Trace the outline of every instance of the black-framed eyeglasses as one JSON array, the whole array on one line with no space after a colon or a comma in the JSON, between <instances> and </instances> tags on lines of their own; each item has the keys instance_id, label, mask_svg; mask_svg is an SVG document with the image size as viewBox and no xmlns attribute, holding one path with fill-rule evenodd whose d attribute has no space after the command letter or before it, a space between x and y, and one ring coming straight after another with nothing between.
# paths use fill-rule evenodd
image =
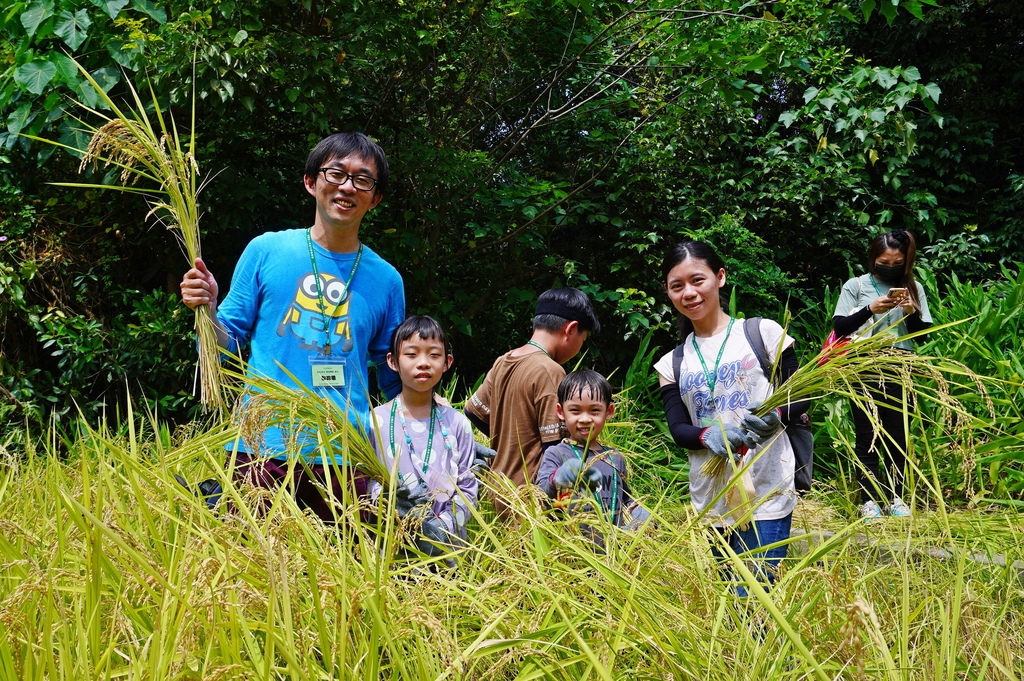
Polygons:
<instances>
[{"instance_id":1,"label":"black-framed eyeglasses","mask_svg":"<svg viewBox=\"0 0 1024 681\"><path fill-rule=\"evenodd\" d=\"M323 167L318 169L323 175L326 182L335 185L344 185L350 178L354 188L363 191L370 191L374 189L377 182L376 178L366 175L351 175L340 169L329 167Z\"/></svg>"}]
</instances>

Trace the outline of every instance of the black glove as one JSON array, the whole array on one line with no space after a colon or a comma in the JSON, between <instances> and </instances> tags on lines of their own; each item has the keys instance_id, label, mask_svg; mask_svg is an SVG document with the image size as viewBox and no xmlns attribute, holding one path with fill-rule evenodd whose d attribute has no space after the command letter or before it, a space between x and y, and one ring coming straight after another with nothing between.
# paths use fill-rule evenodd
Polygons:
<instances>
[{"instance_id":1,"label":"black glove","mask_svg":"<svg viewBox=\"0 0 1024 681\"><path fill-rule=\"evenodd\" d=\"M726 457L732 455L736 460L740 457L742 447L751 448L757 444L750 433L746 433L737 426L730 424L716 425L706 428L702 433L700 437L701 442L709 452L717 456Z\"/></svg>"},{"instance_id":2,"label":"black glove","mask_svg":"<svg viewBox=\"0 0 1024 681\"><path fill-rule=\"evenodd\" d=\"M490 466L491 462L498 452L477 442L474 442L474 453L475 459L470 469L472 473L478 477L484 477L490 470Z\"/></svg>"}]
</instances>

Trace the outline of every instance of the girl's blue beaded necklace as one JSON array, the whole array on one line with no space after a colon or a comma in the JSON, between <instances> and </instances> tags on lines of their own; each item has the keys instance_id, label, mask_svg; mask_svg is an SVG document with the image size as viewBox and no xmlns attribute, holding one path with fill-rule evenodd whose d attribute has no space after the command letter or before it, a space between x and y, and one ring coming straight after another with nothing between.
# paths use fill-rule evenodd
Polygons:
<instances>
[{"instance_id":1,"label":"girl's blue beaded necklace","mask_svg":"<svg viewBox=\"0 0 1024 681\"><path fill-rule=\"evenodd\" d=\"M436 404L432 399L428 434L426 448L421 467L422 473L426 474L432 454L432 444L436 421L440 428L441 435L447 452L451 455L452 449L448 434ZM414 454L414 446L407 425L404 408L399 405L401 397L396 397L392 404L390 420L390 442L392 454L397 458L397 451L395 447L395 427L396 413L406 441L406 446L411 459Z\"/></svg>"}]
</instances>

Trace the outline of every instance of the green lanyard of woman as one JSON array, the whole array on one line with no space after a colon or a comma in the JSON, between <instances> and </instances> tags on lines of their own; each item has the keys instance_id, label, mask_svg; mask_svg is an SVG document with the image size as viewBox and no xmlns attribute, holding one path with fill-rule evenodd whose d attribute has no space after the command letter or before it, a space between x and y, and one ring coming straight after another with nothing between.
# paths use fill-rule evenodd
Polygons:
<instances>
[{"instance_id":1,"label":"green lanyard of woman","mask_svg":"<svg viewBox=\"0 0 1024 681\"><path fill-rule=\"evenodd\" d=\"M313 272L318 298L318 304L323 320L325 337L324 346L324 355L331 355L330 332L330 326L326 311L327 307L325 302L311 237L311 228L308 228L306 236L310 260ZM345 283L346 293L351 286L363 253L364 244L360 243L356 258L348 279ZM340 299L330 314L332 318L341 304Z\"/></svg>"},{"instance_id":2,"label":"green lanyard of woman","mask_svg":"<svg viewBox=\"0 0 1024 681\"><path fill-rule=\"evenodd\" d=\"M882 293L879 289L875 280L874 275L871 275L870 279L875 290L879 297L882 297ZM893 323L891 314L893 307L886 314L888 321L890 325Z\"/></svg>"},{"instance_id":3,"label":"green lanyard of woman","mask_svg":"<svg viewBox=\"0 0 1024 681\"><path fill-rule=\"evenodd\" d=\"M614 524L618 498L618 472L614 465L610 464L613 470L612 479L612 495L610 505L608 512L608 519L610 523ZM580 461L586 462L574 442L568 441L574 453ZM595 500L601 512L605 512L604 505L597 490L593 494Z\"/></svg>"},{"instance_id":4,"label":"green lanyard of woman","mask_svg":"<svg viewBox=\"0 0 1024 681\"><path fill-rule=\"evenodd\" d=\"M714 398L714 390L717 379L717 374L720 362L727 344L735 318L730 318L725 337L719 350L715 363L714 370L709 372L706 364L696 340L696 334L691 335L692 344L703 369L708 387L708 392L713 402Z\"/></svg>"}]
</instances>

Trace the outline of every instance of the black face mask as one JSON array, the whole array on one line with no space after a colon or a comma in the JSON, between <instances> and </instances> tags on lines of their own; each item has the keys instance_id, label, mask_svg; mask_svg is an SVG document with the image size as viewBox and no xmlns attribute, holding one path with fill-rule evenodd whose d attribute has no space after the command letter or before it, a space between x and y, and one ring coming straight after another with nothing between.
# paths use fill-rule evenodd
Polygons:
<instances>
[{"instance_id":1,"label":"black face mask","mask_svg":"<svg viewBox=\"0 0 1024 681\"><path fill-rule=\"evenodd\" d=\"M900 283L905 273L905 265L893 266L882 265L876 263L874 267L874 274L884 282L893 284Z\"/></svg>"}]
</instances>

